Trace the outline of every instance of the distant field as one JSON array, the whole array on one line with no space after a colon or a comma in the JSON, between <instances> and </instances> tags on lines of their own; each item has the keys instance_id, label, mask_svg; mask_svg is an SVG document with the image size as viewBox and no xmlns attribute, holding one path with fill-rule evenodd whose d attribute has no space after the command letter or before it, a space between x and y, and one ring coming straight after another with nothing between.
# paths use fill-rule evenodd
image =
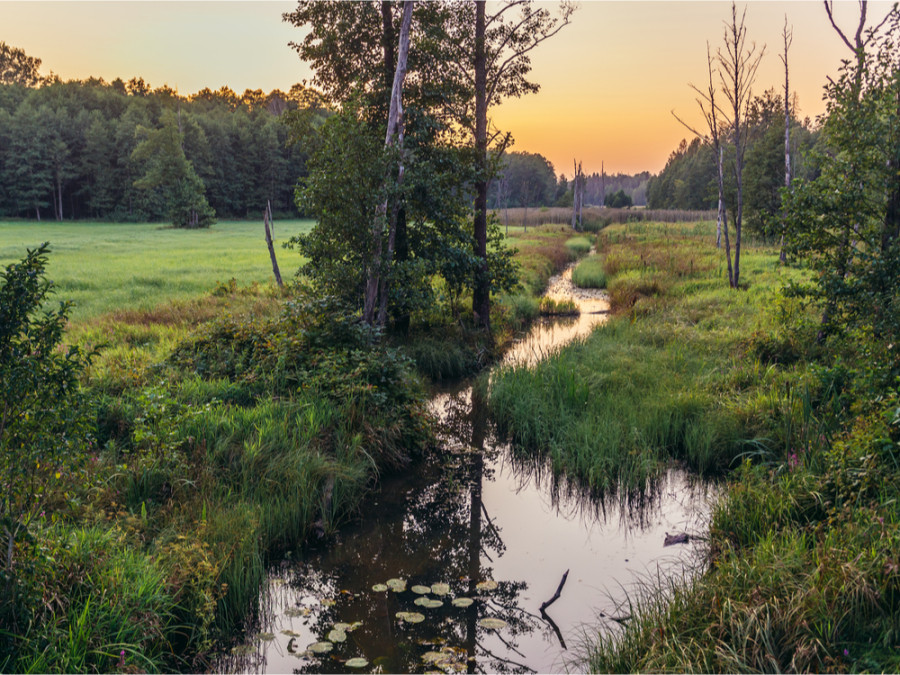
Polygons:
<instances>
[{"instance_id":1,"label":"distant field","mask_svg":"<svg viewBox=\"0 0 900 675\"><path fill-rule=\"evenodd\" d=\"M0 267L22 258L27 250L49 240L51 248L48 277L56 283L56 300L72 300L75 304L70 316L75 321L122 309L150 309L167 300L191 298L211 291L217 283L235 279L241 285L272 282L273 276L261 222L225 221L205 230L177 230L157 224L14 222L0 222ZM314 223L309 220L276 221L276 251L283 278L290 278L301 262L298 254L281 248L279 244L300 231L308 231Z\"/></svg>"}]
</instances>

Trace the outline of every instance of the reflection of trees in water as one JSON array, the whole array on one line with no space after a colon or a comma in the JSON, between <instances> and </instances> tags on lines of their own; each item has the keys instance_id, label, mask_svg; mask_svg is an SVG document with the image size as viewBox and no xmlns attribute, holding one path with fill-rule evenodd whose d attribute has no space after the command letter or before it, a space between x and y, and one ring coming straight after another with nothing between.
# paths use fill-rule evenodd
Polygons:
<instances>
[{"instance_id":1,"label":"reflection of trees in water","mask_svg":"<svg viewBox=\"0 0 900 675\"><path fill-rule=\"evenodd\" d=\"M306 551L303 563L295 568L290 584L274 590L275 594L290 593L293 599L269 597L268 607L291 605L298 612L298 603L312 609L304 619L315 638L324 640L336 622L362 624L328 654L298 660L294 672L354 672L343 664L347 658L363 656L387 672L413 672L423 669L422 654L454 647L458 654L454 666L468 672L530 672L518 647L519 640L544 625L539 617L524 610L520 599L527 586L524 581L498 580L495 590L478 590L477 583L492 579L491 563L506 552L501 529L492 522L481 500L482 482L493 473L482 455L489 427L482 402L466 391L445 398L439 427L442 453L417 467L417 478L386 483L376 505L366 508L365 519L319 549ZM442 607L430 609L413 604L419 596L410 590L415 584L428 585L444 582L452 588ZM256 653L235 664L239 669L260 671L266 649L278 648L271 643L262 643ZM407 590L401 593L372 591L372 586L393 577L407 580ZM421 612L427 620L413 624L396 619L399 611ZM486 618L499 618L507 624L501 629L484 628L479 622ZM466 609L452 606L453 597L472 597L476 601ZM291 643L300 658L308 644Z\"/></svg>"}]
</instances>

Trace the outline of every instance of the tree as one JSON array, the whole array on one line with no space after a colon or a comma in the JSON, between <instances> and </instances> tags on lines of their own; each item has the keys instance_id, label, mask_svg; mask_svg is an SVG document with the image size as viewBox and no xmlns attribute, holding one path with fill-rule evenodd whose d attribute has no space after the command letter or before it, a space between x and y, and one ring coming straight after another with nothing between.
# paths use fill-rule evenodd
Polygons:
<instances>
[{"instance_id":1,"label":"tree","mask_svg":"<svg viewBox=\"0 0 900 675\"><path fill-rule=\"evenodd\" d=\"M146 162L146 173L133 184L140 189L161 189L167 204L168 216L175 227L188 228L209 227L215 220L215 214L206 199L204 186L184 152L183 141L184 137L175 114L170 110L165 110L162 116L162 128L153 130L139 127L138 134L144 138L132 152L132 158Z\"/></svg>"},{"instance_id":2,"label":"tree","mask_svg":"<svg viewBox=\"0 0 900 675\"><path fill-rule=\"evenodd\" d=\"M865 3L861 3L860 23L854 41L844 40L855 51L855 59L843 62L838 79L826 85L827 116L822 129L822 142L818 152L823 155L820 175L812 180L794 180L792 191L786 193L787 235L788 254L807 260L818 275L815 286L808 290L824 307L820 340L848 329L863 329L890 346L900 337L900 297L896 281L900 274L900 214L897 203L900 156L900 73L897 68L896 44L900 36L900 14L895 6L875 29L865 30ZM899 364L892 345L875 357L886 360L893 369Z\"/></svg>"},{"instance_id":3,"label":"tree","mask_svg":"<svg viewBox=\"0 0 900 675\"><path fill-rule=\"evenodd\" d=\"M28 87L37 86L43 79L38 73L41 63L40 59L27 56L22 49L13 47L0 40L0 84L18 84Z\"/></svg>"},{"instance_id":4,"label":"tree","mask_svg":"<svg viewBox=\"0 0 900 675\"><path fill-rule=\"evenodd\" d=\"M560 3L560 17L554 17L543 7L534 7L529 0L509 0L488 17L484 0L474 0L474 41L469 41L472 19L453 25L457 45L470 45L460 50L462 58L447 62L457 69L460 81L467 82L474 91L474 119L467 113L457 119L468 120L475 153L475 211L473 227L475 255L480 261L475 273L473 288L473 314L477 324L490 331L490 281L488 274L487 229L487 191L492 172L489 151L492 144L500 137L499 149L501 153L509 142L509 136L501 137L499 132L489 133L488 109L506 97L517 97L538 91L539 85L525 79L530 69L530 53L539 45L556 34L569 22L574 6L566 2ZM512 9L519 9L519 15L513 18Z\"/></svg>"}]
</instances>

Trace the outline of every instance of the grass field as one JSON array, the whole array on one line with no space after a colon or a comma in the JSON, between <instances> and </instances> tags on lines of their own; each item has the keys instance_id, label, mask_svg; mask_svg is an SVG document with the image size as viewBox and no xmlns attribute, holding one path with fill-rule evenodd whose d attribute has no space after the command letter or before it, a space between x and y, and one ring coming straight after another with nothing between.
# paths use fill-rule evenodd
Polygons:
<instances>
[{"instance_id":1,"label":"grass field","mask_svg":"<svg viewBox=\"0 0 900 675\"><path fill-rule=\"evenodd\" d=\"M183 230L152 223L135 224L87 222L66 223L0 222L0 267L23 258L26 248L34 248L46 240L52 245L48 277L56 283L56 300L68 299L76 303L69 317L77 321L120 310L149 310L164 302L189 299L213 290L218 282L226 283L233 278L241 285L271 282L273 277L261 222L225 221L203 230ZM293 220L276 222L276 237L279 242L312 227L313 220ZM275 246L283 278L290 278L301 262L297 254Z\"/></svg>"}]
</instances>

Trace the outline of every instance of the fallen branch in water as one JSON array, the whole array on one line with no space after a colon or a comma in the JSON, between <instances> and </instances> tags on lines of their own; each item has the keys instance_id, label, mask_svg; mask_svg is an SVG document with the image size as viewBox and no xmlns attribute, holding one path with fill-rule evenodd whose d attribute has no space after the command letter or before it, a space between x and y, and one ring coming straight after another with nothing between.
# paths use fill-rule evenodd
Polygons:
<instances>
[{"instance_id":1,"label":"fallen branch in water","mask_svg":"<svg viewBox=\"0 0 900 675\"><path fill-rule=\"evenodd\" d=\"M542 612L559 598L564 585L567 579L570 570L566 570L566 571L563 575L554 595L547 601L543 603L540 607L540 611Z\"/></svg>"}]
</instances>

